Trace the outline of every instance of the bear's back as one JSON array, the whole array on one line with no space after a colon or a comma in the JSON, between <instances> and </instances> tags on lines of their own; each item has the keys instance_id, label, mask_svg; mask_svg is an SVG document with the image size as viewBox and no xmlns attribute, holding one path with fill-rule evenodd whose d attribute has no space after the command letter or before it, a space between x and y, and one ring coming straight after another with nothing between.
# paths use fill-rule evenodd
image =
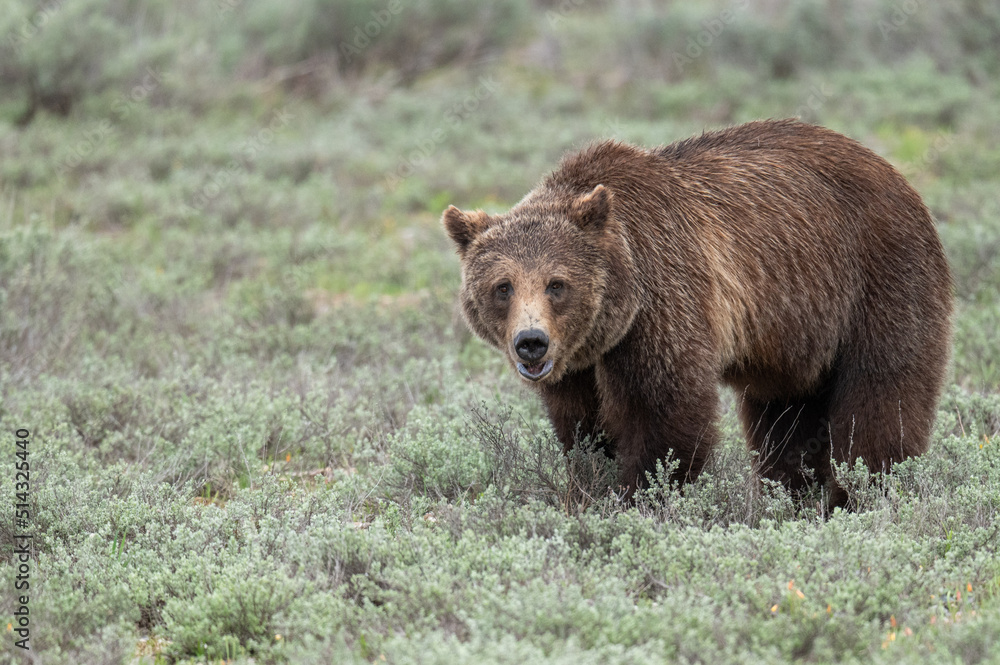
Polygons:
<instances>
[{"instance_id":1,"label":"bear's back","mask_svg":"<svg viewBox=\"0 0 1000 665\"><path fill-rule=\"evenodd\" d=\"M648 150L616 142L599 143L568 157L542 187L584 193L601 183L608 187L634 255L640 286L679 327L678 312L702 313L717 341L722 365L740 373L749 357L779 373L785 368L808 384L828 367L846 336L865 334L864 312L878 311L902 330L920 329L920 320L947 321L950 313L951 276L931 216L913 188L889 163L857 142L830 130L791 120L751 122ZM947 336L945 328L928 333Z\"/></svg>"}]
</instances>

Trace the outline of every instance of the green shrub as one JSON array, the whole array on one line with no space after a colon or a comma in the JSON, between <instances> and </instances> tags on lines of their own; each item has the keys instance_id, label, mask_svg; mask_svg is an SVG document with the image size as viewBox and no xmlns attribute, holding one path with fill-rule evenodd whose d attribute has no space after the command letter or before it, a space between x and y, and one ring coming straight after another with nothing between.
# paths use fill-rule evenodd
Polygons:
<instances>
[{"instance_id":1,"label":"green shrub","mask_svg":"<svg viewBox=\"0 0 1000 665\"><path fill-rule=\"evenodd\" d=\"M1000 459L996 361L998 300L996 175L1000 154L989 145L1000 115L989 77L996 55L983 45L993 9L972 1L925 4L883 40L877 21L893 16L893 3L778 2L742 9L680 77L669 59L728 5L675 3L635 9L575 3L501 3L489 9L452 3L408 3L352 63L340 63L339 41L388 3L305 4L295 16L274 1L60 5L23 51L0 53L0 237L0 433L31 428L32 652L46 662L306 663L347 662L503 663L762 662L987 662L1000 635ZM933 210L956 278L955 375L941 403L929 452L878 476L850 464L838 468L854 510L824 513L818 487L798 497L757 478L728 392L722 399L721 445L696 483L673 486L669 459L630 504L621 500L614 461L590 440L564 455L540 403L496 351L470 335L455 304L460 265L438 219L448 203L500 212L518 200L567 150L604 135L654 145L733 121L801 110L875 148L904 171ZM75 96L67 118L45 112L19 127L33 76ZM0 552L13 552L14 503L0 501ZM9 2L0 22L12 26L44 5ZM144 66L164 65L153 88L143 86ZM24 657L5 639L0 661ZM10 461L0 491L15 495ZM13 587L15 568L4 566L0 584ZM11 594L0 594L0 612L13 613ZM106 43L91 43L109 25L116 27ZM456 123L446 115L473 99Z\"/></svg>"},{"instance_id":2,"label":"green shrub","mask_svg":"<svg viewBox=\"0 0 1000 665\"><path fill-rule=\"evenodd\" d=\"M330 55L344 73L389 67L399 72L404 81L411 81L419 74L433 68L457 62L466 63L499 51L518 39L528 25L528 4L522 0L506 0L488 5L475 5L452 0L425 2L354 0L347 2L313 1L303 6L290 7L276 2L263 3L233 8L234 13L246 13L244 21L249 53L258 53L264 57L268 66L293 65L317 56Z\"/></svg>"},{"instance_id":3,"label":"green shrub","mask_svg":"<svg viewBox=\"0 0 1000 665\"><path fill-rule=\"evenodd\" d=\"M983 36L998 27L1000 10L976 0L952 0L940 3L858 0L833 4L815 0L785 0L765 5L738 0L720 0L697 4L673 3L635 7L625 5L596 13L603 18L599 30L612 32L617 38L596 48L589 46L599 39L595 22L584 18L586 10L550 12L549 31L570 56L560 63L599 81L616 66L630 80L643 84L650 79L677 81L685 78L712 79L723 65L752 71L762 80L806 77L811 72L862 68L880 64L897 66L914 57L931 57L936 70L950 72L984 84L1000 65L1000 59Z\"/></svg>"}]
</instances>

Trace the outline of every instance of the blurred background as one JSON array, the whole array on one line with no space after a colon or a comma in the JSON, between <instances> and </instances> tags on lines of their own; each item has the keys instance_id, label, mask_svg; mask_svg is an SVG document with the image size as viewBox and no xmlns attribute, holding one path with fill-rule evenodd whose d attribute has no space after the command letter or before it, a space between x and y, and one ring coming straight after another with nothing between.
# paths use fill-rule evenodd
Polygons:
<instances>
[{"instance_id":1,"label":"blurred background","mask_svg":"<svg viewBox=\"0 0 1000 665\"><path fill-rule=\"evenodd\" d=\"M281 608L212 633L239 599L217 603L214 589L162 568L162 562L213 556L211 547L144 533L151 514L237 500L256 516L266 478L338 478L344 493L326 505L345 505L344 524L418 523L434 501L457 502L491 484L481 451L467 433L469 406L486 398L514 408L523 431L548 432L541 408L494 352L469 335L455 309L460 267L438 220L447 204L498 212L518 201L568 151L604 137L654 146L750 119L796 116L843 132L882 154L911 180L935 216L957 280L954 373L939 416L941 432L965 436L976 453L1000 431L1000 4L993 0L726 0L701 2L550 0L0 0L0 422L45 433L39 446L38 547L52 555L40 625L54 627L39 648L82 655L109 625L123 625L122 653L132 653L136 635L166 634L176 657L228 656L231 636L273 646L275 626L313 626L309 608L285 622ZM104 567L107 540L120 540L118 551L152 552L137 569L109 568L99 590L77 582ZM388 636L411 630L408 618L381 623L360 606L343 630ZM228 583L275 577L264 548L226 572ZM865 640L889 612L879 609L846 632ZM728 412L725 432L731 451L743 450L738 425ZM302 595L301 578L289 571L288 598ZM129 496L137 513L105 498ZM100 547L83 536L101 533Z\"/></svg>"},{"instance_id":2,"label":"blurred background","mask_svg":"<svg viewBox=\"0 0 1000 665\"><path fill-rule=\"evenodd\" d=\"M695 2L524 0L472 3L455 0L224 0L206 1L1 0L0 10L0 193L4 228L44 229L52 243L71 236L73 254L116 238L105 267L65 265L48 279L69 281L19 312L27 296L7 285L2 329L4 361L29 374L61 362L128 319L130 331L149 336L138 349L119 339L113 347L149 371L197 355L186 336L205 325L205 308L220 308L253 328L309 322L316 314L382 297L405 306L456 288L457 268L436 221L446 204L501 210L520 198L568 150L605 136L656 146L708 129L758 118L798 116L847 133L888 158L914 182L943 226L963 302L994 303L997 281L997 199L1000 49L1000 5L988 0L740 0ZM973 386L997 386L1000 376L985 336L998 327L997 309L960 310L958 381ZM82 292L90 278L100 285L81 312Z\"/></svg>"},{"instance_id":3,"label":"blurred background","mask_svg":"<svg viewBox=\"0 0 1000 665\"><path fill-rule=\"evenodd\" d=\"M799 116L855 137L894 163L921 192L938 222L958 282L954 382L965 390L995 392L1000 384L1000 200L1000 4L986 0L738 0L696 2L525 0L473 3L456 0L225 1L0 0L0 381L7 406L33 395L72 423L84 442L131 460L163 438L176 450L193 431L163 392L183 380L185 393L218 396L217 384L233 395L320 392L348 418L321 450L274 435L277 451L298 446L303 466L324 466L340 455L348 466L370 443L396 431L416 404L439 404L455 382L521 395L498 356L468 334L455 308L459 264L438 220L447 204L501 211L520 199L567 151L607 137L653 146L754 118ZM236 474L230 462L174 463L160 473L204 483ZM136 440L129 418L145 427L169 421Z\"/></svg>"}]
</instances>

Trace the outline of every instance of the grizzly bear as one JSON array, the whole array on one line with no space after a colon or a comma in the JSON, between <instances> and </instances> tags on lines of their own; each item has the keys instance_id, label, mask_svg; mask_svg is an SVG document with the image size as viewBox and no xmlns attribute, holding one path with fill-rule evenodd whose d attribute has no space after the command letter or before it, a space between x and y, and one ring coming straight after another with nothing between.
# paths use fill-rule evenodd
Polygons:
<instances>
[{"instance_id":1,"label":"grizzly bear","mask_svg":"<svg viewBox=\"0 0 1000 665\"><path fill-rule=\"evenodd\" d=\"M659 460L672 454L679 463L676 480L691 480L701 471L717 442L718 387L721 382L735 389L740 418L759 473L799 492L812 482L829 483L831 504L842 505L846 495L833 479L831 461L852 462L859 456L873 472L926 451L949 356L953 282L933 220L917 193L890 164L855 141L828 129L792 120L752 122L649 150L608 140L566 157L559 168L504 215L446 209L442 221L461 258L463 314L474 333L501 351L521 377L539 392L558 437L568 451L581 437L602 434L608 451L617 458L629 494L642 485Z\"/></svg>"}]
</instances>

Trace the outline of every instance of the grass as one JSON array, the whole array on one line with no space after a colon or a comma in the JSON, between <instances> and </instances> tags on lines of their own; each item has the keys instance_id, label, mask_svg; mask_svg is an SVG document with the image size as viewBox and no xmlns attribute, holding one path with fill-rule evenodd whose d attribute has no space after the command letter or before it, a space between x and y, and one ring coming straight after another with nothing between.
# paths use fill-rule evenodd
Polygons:
<instances>
[{"instance_id":1,"label":"grass","mask_svg":"<svg viewBox=\"0 0 1000 665\"><path fill-rule=\"evenodd\" d=\"M1000 218L995 194L1000 153L991 140L1000 117L997 58L989 40L997 13L981 2L920 3L895 26L892 3L846 3L838 16L821 3L798 1L740 8L738 3L644 9L638 19L621 8L539 2L503 2L487 20L461 3L415 3L343 68L336 47L360 25L308 2L295 17L277 5L151 3L143 16L129 4L52 8L38 34L2 43L0 119L0 431L9 443L4 496L14 496L14 430L31 430L31 647L38 659L76 663L279 663L994 662L1000 628ZM839 468L857 511L824 516L754 476L730 402L723 404L724 443L699 481L683 490L657 481L629 507L606 489L615 469L586 446L564 460L539 403L494 353L468 333L455 306L459 264L437 220L447 203L500 211L517 201L568 150L603 136L656 145L724 124L796 114L846 133L877 150L907 174L933 211L957 281L953 377L940 407L931 451L885 477ZM14 505L0 504L0 545L13 561ZM8 2L4 36L40 11L29 3ZM363 23L391 3L350 2L337 9ZM705 29L713 39L682 69L672 59ZM0 651L6 662L25 660L8 630ZM15 567L2 566L0 585L14 589ZM0 595L0 609L13 618L14 592Z\"/></svg>"}]
</instances>

